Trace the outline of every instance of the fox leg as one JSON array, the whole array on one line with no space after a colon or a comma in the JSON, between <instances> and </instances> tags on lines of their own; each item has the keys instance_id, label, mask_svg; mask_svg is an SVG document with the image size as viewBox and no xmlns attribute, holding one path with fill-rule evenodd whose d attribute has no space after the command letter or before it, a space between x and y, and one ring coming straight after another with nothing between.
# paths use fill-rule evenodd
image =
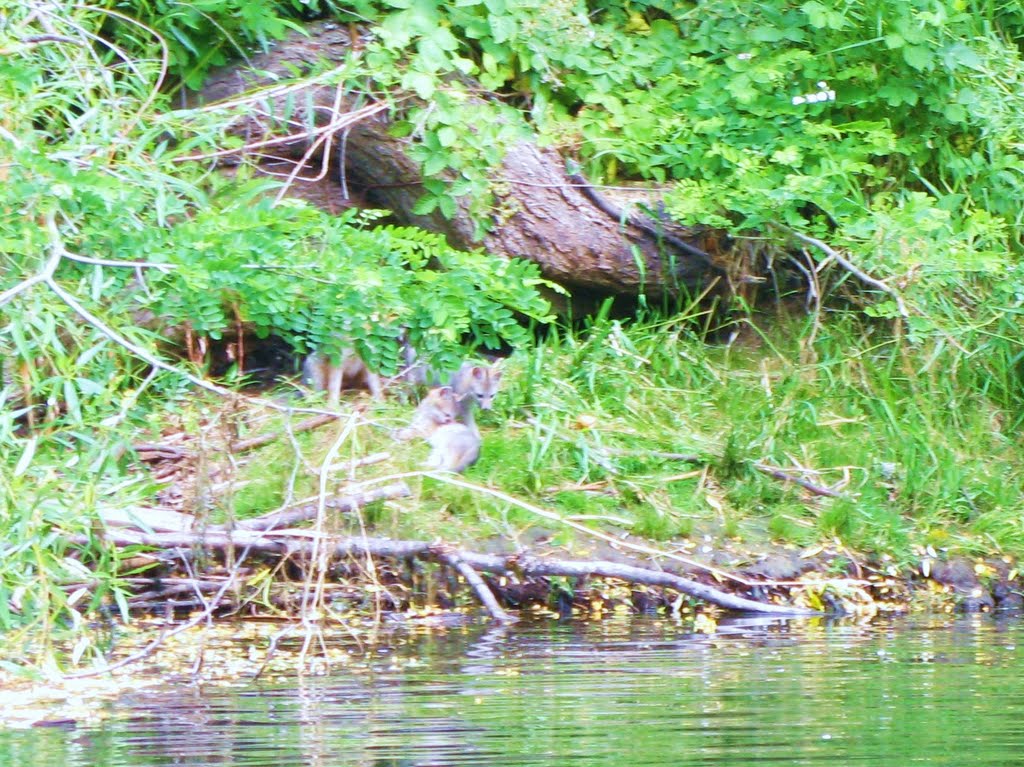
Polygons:
<instances>
[{"instance_id":1,"label":"fox leg","mask_svg":"<svg viewBox=\"0 0 1024 767\"><path fill-rule=\"evenodd\" d=\"M328 405L333 408L338 407L340 400L340 395L343 379L343 365L339 364L337 365L333 364L328 361L327 366L326 387L328 398Z\"/></svg>"}]
</instances>

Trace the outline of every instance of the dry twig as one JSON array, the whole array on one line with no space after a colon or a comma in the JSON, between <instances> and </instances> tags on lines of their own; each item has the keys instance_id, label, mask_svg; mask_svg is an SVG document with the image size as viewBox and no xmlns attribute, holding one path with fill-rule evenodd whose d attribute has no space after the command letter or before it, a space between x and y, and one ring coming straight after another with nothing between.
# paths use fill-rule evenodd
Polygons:
<instances>
[{"instance_id":1,"label":"dry twig","mask_svg":"<svg viewBox=\"0 0 1024 767\"><path fill-rule=\"evenodd\" d=\"M818 485L800 477L791 475L781 469L763 464L757 463L753 466L758 470L780 481L794 483L814 494L819 496L835 498L843 498L843 494L830 488Z\"/></svg>"},{"instance_id":2,"label":"dry twig","mask_svg":"<svg viewBox=\"0 0 1024 767\"><path fill-rule=\"evenodd\" d=\"M245 452L266 445L279 439L285 433L281 431L275 431L232 443L229 450L233 453ZM321 414L303 421L291 427L293 434L313 429L336 420L341 414Z\"/></svg>"},{"instance_id":3,"label":"dry twig","mask_svg":"<svg viewBox=\"0 0 1024 767\"><path fill-rule=\"evenodd\" d=\"M361 507L380 500L409 496L412 492L404 482L398 482L360 492L324 498L322 508L319 499L297 505L259 517L234 522L234 529L253 531L266 531L288 527L300 522L316 518L319 509L335 509L341 512L351 512ZM219 525L209 528L216 530L228 529L226 525Z\"/></svg>"}]
</instances>

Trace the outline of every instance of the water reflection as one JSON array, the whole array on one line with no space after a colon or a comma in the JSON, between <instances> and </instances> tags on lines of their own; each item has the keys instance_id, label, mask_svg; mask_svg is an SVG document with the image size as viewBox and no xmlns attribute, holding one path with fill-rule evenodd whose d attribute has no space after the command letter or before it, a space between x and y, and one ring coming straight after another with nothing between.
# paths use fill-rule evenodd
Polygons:
<instances>
[{"instance_id":1,"label":"water reflection","mask_svg":"<svg viewBox=\"0 0 1024 767\"><path fill-rule=\"evenodd\" d=\"M90 730L53 729L0 733L0 765L236 765L250 767L298 765L503 765L749 765L753 764L1002 765L1015 763L1024 741L1024 693L1018 683L1024 664L1019 649L1024 629L1019 623L977 618L948 621L903 620L866 625L757 618L724 622L713 635L694 634L666 621L615 619L599 623L556 622L510 627L467 626L443 632L402 630L392 635L387 648L367 649L370 661L361 668L280 686L261 682L232 690L180 686L126 697L113 706L111 719Z\"/></svg>"}]
</instances>

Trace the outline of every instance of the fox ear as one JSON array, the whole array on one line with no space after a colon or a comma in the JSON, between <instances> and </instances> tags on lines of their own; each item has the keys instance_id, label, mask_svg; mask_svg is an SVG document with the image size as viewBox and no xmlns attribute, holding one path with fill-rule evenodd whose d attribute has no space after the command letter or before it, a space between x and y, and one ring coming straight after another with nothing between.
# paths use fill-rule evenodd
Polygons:
<instances>
[{"instance_id":1,"label":"fox ear","mask_svg":"<svg viewBox=\"0 0 1024 767\"><path fill-rule=\"evenodd\" d=\"M482 379L485 375L485 371L479 366L475 366L471 368L471 375L476 379Z\"/></svg>"},{"instance_id":2,"label":"fox ear","mask_svg":"<svg viewBox=\"0 0 1024 767\"><path fill-rule=\"evenodd\" d=\"M445 397L454 396L454 391L451 386L446 386L440 387L436 390L440 396Z\"/></svg>"}]
</instances>

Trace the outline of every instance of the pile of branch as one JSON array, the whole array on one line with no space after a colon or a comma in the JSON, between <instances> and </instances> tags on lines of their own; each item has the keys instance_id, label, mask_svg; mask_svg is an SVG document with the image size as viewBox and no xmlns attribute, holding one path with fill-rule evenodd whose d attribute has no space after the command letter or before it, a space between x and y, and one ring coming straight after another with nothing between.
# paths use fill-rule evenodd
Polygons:
<instances>
[{"instance_id":1,"label":"pile of branch","mask_svg":"<svg viewBox=\"0 0 1024 767\"><path fill-rule=\"evenodd\" d=\"M557 576L614 578L630 583L666 588L734 611L792 616L813 615L813 611L786 605L770 604L729 593L670 572L600 560L577 561L517 554L505 556L472 552L441 543L416 540L397 540L362 536L344 537L317 533L311 530L286 529L273 532L237 529L196 533L187 531L154 533L126 530L109 531L105 537L109 542L121 547L141 545L165 552L170 556L180 555L181 550L206 550L224 553L230 552L306 560L326 554L334 561L375 559L404 560L418 559L437 562L456 569L467 581L493 618L505 622L515 620L500 605L489 587L479 574L525 580Z\"/></svg>"}]
</instances>

